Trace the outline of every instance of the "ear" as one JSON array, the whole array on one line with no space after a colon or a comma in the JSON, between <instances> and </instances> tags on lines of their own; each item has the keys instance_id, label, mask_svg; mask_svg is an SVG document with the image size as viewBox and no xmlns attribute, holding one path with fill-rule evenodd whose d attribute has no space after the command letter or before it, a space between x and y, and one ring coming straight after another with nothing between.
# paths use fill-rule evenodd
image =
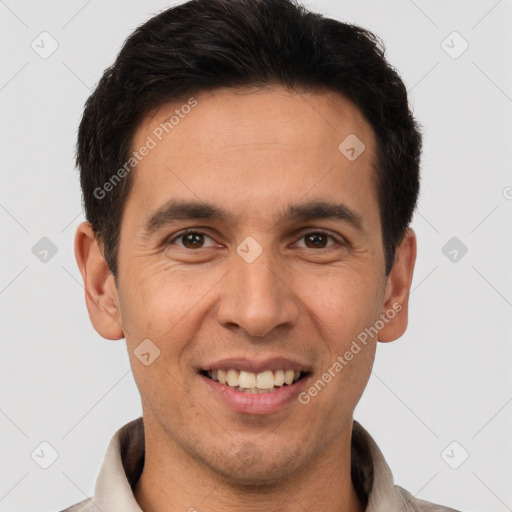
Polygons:
<instances>
[{"instance_id":1,"label":"ear","mask_svg":"<svg viewBox=\"0 0 512 512\"><path fill-rule=\"evenodd\" d=\"M408 322L408 302L416 257L417 245L415 232L410 228L408 228L402 241L396 251L395 256L394 264L387 281L384 297L384 301L380 317L384 327L379 331L378 340L382 342L388 342L396 340L405 332Z\"/></svg>"},{"instance_id":2,"label":"ear","mask_svg":"<svg viewBox=\"0 0 512 512\"><path fill-rule=\"evenodd\" d=\"M116 285L103 256L91 226L90 222L82 222L76 230L74 248L76 260L84 282L86 304L91 321L96 331L104 338L111 340L116 340L124 337Z\"/></svg>"}]
</instances>

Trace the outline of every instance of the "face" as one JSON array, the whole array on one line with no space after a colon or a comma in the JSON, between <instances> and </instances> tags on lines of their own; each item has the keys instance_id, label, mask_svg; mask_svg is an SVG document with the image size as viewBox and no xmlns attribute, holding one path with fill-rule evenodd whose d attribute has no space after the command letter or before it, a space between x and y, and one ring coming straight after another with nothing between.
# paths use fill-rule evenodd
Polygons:
<instances>
[{"instance_id":1,"label":"face","mask_svg":"<svg viewBox=\"0 0 512 512\"><path fill-rule=\"evenodd\" d=\"M389 306L389 285L384 273L384 257L373 164L376 145L374 134L354 104L335 93L295 93L278 88L261 90L221 90L196 96L186 109L187 100L166 105L147 116L134 135L133 148L153 146L135 167L133 186L124 210L120 237L116 301L134 375L141 397L145 421L159 442L232 481L258 483L277 481L312 464L340 441L351 424L352 414L369 378L378 336L369 336L350 360L345 356L359 336L378 321ZM338 147L347 137L355 135L366 147L356 159L358 148ZM165 131L161 126L174 115L173 126Z\"/></svg>"}]
</instances>

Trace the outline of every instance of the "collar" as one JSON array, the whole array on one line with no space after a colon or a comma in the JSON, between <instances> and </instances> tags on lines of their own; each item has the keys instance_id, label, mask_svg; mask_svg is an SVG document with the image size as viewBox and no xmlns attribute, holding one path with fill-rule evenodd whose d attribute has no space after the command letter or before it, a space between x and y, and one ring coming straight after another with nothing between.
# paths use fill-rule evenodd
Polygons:
<instances>
[{"instance_id":1,"label":"collar","mask_svg":"<svg viewBox=\"0 0 512 512\"><path fill-rule=\"evenodd\" d=\"M126 424L115 433L108 446L96 483L93 502L100 511L107 512L143 512L134 497L132 489L138 481L143 469L145 448L143 418L141 417ZM378 512L382 510L400 510L404 504L402 495L394 483L392 473L376 443L370 435L358 422L353 421L351 453L352 459L352 477L356 489L368 498L366 512Z\"/></svg>"}]
</instances>

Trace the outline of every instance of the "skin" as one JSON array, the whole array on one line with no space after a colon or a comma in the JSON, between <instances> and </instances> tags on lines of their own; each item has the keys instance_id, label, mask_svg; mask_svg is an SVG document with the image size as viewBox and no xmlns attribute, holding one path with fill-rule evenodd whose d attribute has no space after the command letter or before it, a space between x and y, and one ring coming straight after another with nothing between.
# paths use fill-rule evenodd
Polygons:
<instances>
[{"instance_id":1,"label":"skin","mask_svg":"<svg viewBox=\"0 0 512 512\"><path fill-rule=\"evenodd\" d=\"M106 339L126 339L133 374L141 396L146 440L145 468L133 494L144 512L185 511L194 506L199 512L325 510L363 511L350 478L350 447L352 415L370 376L377 341L388 342L400 337L407 327L408 301L416 254L416 236L410 228L398 249L391 274L386 278L373 160L376 145L374 133L357 108L341 94L321 92L300 93L278 88L220 90L196 96L198 104L137 166L121 224L118 288L103 258L102 248L86 221L76 231L75 254L85 284L87 309L96 331ZM273 414L259 415L237 413L216 398L197 375L197 367L225 357L263 358L281 356L308 362L311 366L313 383L345 352L364 329L371 326L397 303L403 308L306 406L295 400ZM200 200L227 208L235 220L226 225L216 220L181 220L165 226L148 238L142 236L144 220L170 199ZM345 221L330 219L276 222L276 213L289 204L321 199L343 204L362 217L362 232ZM132 147L139 148L156 127L185 102L173 102L151 112L138 127ZM367 147L352 163L337 148L349 134L355 134ZM261 245L262 254L250 265L236 253L237 246L249 235ZM148 337L162 351L150 366L142 365L133 352ZM188 227L207 235L195 245L174 236ZM309 243L305 235L320 229L329 233L316 244Z\"/></svg>"}]
</instances>

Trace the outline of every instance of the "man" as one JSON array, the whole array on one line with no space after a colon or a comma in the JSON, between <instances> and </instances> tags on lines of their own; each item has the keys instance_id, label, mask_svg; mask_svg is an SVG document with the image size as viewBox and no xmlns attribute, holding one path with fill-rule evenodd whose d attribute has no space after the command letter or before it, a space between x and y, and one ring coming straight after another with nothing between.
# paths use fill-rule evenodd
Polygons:
<instances>
[{"instance_id":1,"label":"man","mask_svg":"<svg viewBox=\"0 0 512 512\"><path fill-rule=\"evenodd\" d=\"M407 327L408 301L416 254L416 238L409 226L418 197L421 136L410 111L404 84L386 61L376 37L365 30L316 15L288 0L194 0L163 12L137 29L128 39L113 66L107 70L86 105L78 136L77 156L87 220L76 229L75 254L85 283L87 308L96 331L106 339L126 339L133 374L141 396L143 416L120 429L111 440L92 497L66 510L73 511L323 511L372 512L453 510L423 502L394 484L391 472L372 437L351 417L370 376L377 342L390 342L400 337Z\"/></svg>"}]
</instances>

